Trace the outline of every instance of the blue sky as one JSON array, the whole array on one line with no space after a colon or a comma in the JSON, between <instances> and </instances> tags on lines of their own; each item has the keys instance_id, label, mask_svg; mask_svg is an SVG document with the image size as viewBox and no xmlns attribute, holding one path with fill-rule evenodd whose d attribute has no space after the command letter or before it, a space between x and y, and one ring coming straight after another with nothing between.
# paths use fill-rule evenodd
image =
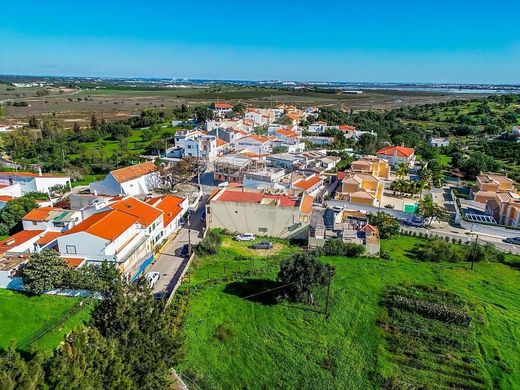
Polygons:
<instances>
[{"instance_id":1,"label":"blue sky","mask_svg":"<svg viewBox=\"0 0 520 390\"><path fill-rule=\"evenodd\" d=\"M0 74L65 75L73 76L170 77L234 79L254 79L414 82L520 83L520 1L445 0L387 1L286 1L282 0L248 1L110 1L36 1L26 0L22 2L8 1L1 6L0 41Z\"/></svg>"}]
</instances>

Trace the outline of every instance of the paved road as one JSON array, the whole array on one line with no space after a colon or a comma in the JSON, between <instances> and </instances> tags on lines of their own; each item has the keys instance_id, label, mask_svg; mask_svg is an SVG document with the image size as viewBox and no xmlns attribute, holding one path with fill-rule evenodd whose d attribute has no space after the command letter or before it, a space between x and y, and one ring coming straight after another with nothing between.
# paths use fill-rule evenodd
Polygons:
<instances>
[{"instance_id":1,"label":"paved road","mask_svg":"<svg viewBox=\"0 0 520 390\"><path fill-rule=\"evenodd\" d=\"M179 256L181 250L184 245L188 243L188 229L186 223L178 232L177 236L161 251L156 261L147 272L160 272L160 278L153 287L154 293L165 292L169 295L173 289L186 265L188 259ZM198 208L192 215L190 219L191 223L191 232L190 236L192 245L196 244L202 239L202 235L204 223L200 219L205 206L205 201L201 200Z\"/></svg>"},{"instance_id":2,"label":"paved road","mask_svg":"<svg viewBox=\"0 0 520 390\"><path fill-rule=\"evenodd\" d=\"M430 228L422 228L403 225L403 229L410 231L420 232L430 234L438 235L442 237L446 237L458 239L461 239L464 243L469 241L474 242L476 238L476 233L470 231L445 224L445 226ZM520 254L520 246L506 243L503 242L501 237L487 235L479 233L479 242L484 242L492 244L499 249L506 252L510 252L516 254Z\"/></svg>"}]
</instances>

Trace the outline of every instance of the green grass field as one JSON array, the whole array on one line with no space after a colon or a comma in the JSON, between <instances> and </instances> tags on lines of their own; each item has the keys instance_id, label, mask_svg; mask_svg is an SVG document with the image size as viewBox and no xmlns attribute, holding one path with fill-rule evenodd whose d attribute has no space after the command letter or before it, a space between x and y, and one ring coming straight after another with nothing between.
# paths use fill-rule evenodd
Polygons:
<instances>
[{"instance_id":1,"label":"green grass field","mask_svg":"<svg viewBox=\"0 0 520 390\"><path fill-rule=\"evenodd\" d=\"M18 343L25 338L34 333L68 309L72 307L78 300L74 298L45 295L32 297L16 292L8 290L0 289L0 349L5 349L13 342ZM88 318L90 314L90 306L84 306L86 307L74 315L70 318L62 325L45 335L33 344L25 349L28 350L34 349L49 352L57 346L62 340L64 336L72 330L82 325Z\"/></svg>"},{"instance_id":2,"label":"green grass field","mask_svg":"<svg viewBox=\"0 0 520 390\"><path fill-rule=\"evenodd\" d=\"M409 253L419 239L410 237L401 237L382 242L384 250L391 254L392 261L365 258L355 259L336 257L322 258L336 267L336 274L332 283L330 319L325 319L323 313L325 290L316 291L316 307L284 302L277 303L271 294L251 295L276 286L277 264L282 255L250 258L242 243L226 244L220 255L198 259L189 281L182 285L183 298L187 303L181 331L182 344L176 369L199 386L205 388L367 389L402 384L412 380L417 388L442 388L448 385L470 388L520 388L520 311L519 298L520 274L516 270L501 264L477 263L473 271L464 263L424 263L411 260ZM409 313L402 320L395 315L404 315L395 309L390 316L380 302L390 289L401 288L408 294L413 293L415 284L447 289L473 319L469 328L457 333L458 328ZM423 336L404 332L396 326L416 326ZM230 277L230 269L239 270L250 269L249 275ZM401 344L417 346L417 351L400 351L395 336ZM298 249L281 246L277 253L290 253ZM458 337L462 346L449 344ZM449 340L439 346L431 340ZM436 299L434 295L426 295L420 299ZM225 263L227 279L222 272Z\"/></svg>"}]
</instances>

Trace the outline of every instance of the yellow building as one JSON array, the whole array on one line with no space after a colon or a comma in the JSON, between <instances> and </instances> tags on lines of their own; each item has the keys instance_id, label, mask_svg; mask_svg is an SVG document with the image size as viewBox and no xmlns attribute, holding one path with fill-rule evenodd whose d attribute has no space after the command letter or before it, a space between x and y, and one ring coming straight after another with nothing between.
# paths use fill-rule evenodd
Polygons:
<instances>
[{"instance_id":1,"label":"yellow building","mask_svg":"<svg viewBox=\"0 0 520 390\"><path fill-rule=\"evenodd\" d=\"M358 173L366 173L371 174L375 177L381 179L388 180L390 175L390 166L387 161L379 158L375 156L367 156L355 161L351 165L351 171Z\"/></svg>"},{"instance_id":2,"label":"yellow building","mask_svg":"<svg viewBox=\"0 0 520 390\"><path fill-rule=\"evenodd\" d=\"M372 174L365 173L349 172L346 175L341 184L341 191L337 194L336 198L340 200L344 200L354 204L376 206L382 199L384 187L384 183Z\"/></svg>"},{"instance_id":3,"label":"yellow building","mask_svg":"<svg viewBox=\"0 0 520 390\"><path fill-rule=\"evenodd\" d=\"M484 203L495 199L497 193L507 192L511 192L516 193L516 189L514 181L510 179L505 175L493 173L480 174L482 175L477 176L476 181L477 191L474 196L475 201L480 203Z\"/></svg>"},{"instance_id":4,"label":"yellow building","mask_svg":"<svg viewBox=\"0 0 520 390\"><path fill-rule=\"evenodd\" d=\"M492 200L488 200L486 204L486 211L493 216L498 223L503 225L515 227L520 227L520 195L515 192L503 192L499 193L495 193L495 198Z\"/></svg>"}]
</instances>

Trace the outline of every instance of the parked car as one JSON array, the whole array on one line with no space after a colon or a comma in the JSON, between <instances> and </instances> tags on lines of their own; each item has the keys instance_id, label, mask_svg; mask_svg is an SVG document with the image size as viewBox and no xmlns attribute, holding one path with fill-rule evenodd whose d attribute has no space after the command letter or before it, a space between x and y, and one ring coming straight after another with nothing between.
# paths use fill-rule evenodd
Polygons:
<instances>
[{"instance_id":1,"label":"parked car","mask_svg":"<svg viewBox=\"0 0 520 390\"><path fill-rule=\"evenodd\" d=\"M148 281L150 288L154 288L153 287L158 280L160 279L160 273L158 272L148 272L146 275L146 280Z\"/></svg>"},{"instance_id":2,"label":"parked car","mask_svg":"<svg viewBox=\"0 0 520 390\"><path fill-rule=\"evenodd\" d=\"M252 249L264 249L269 250L273 248L273 244L271 242L265 241L261 241L263 242L256 243L251 246Z\"/></svg>"},{"instance_id":3,"label":"parked car","mask_svg":"<svg viewBox=\"0 0 520 390\"><path fill-rule=\"evenodd\" d=\"M184 244L182 248L181 247L180 255L181 257L185 257L189 255L189 244Z\"/></svg>"},{"instance_id":4,"label":"parked car","mask_svg":"<svg viewBox=\"0 0 520 390\"><path fill-rule=\"evenodd\" d=\"M228 181L224 181L224 182L218 184L217 187L220 188L224 188L228 186L229 184L229 182Z\"/></svg>"},{"instance_id":5,"label":"parked car","mask_svg":"<svg viewBox=\"0 0 520 390\"><path fill-rule=\"evenodd\" d=\"M238 241L252 241L256 239L256 237L254 234L250 233L245 233L235 236L235 240Z\"/></svg>"},{"instance_id":6,"label":"parked car","mask_svg":"<svg viewBox=\"0 0 520 390\"><path fill-rule=\"evenodd\" d=\"M517 245L520 245L520 237L511 237L503 240L506 243Z\"/></svg>"},{"instance_id":7,"label":"parked car","mask_svg":"<svg viewBox=\"0 0 520 390\"><path fill-rule=\"evenodd\" d=\"M409 226L418 227L424 227L424 226L425 223L423 219L417 218L414 218L406 220L405 224Z\"/></svg>"},{"instance_id":8,"label":"parked car","mask_svg":"<svg viewBox=\"0 0 520 390\"><path fill-rule=\"evenodd\" d=\"M335 214L340 213L343 209L343 208L338 206L334 206L331 208L332 210Z\"/></svg>"}]
</instances>

